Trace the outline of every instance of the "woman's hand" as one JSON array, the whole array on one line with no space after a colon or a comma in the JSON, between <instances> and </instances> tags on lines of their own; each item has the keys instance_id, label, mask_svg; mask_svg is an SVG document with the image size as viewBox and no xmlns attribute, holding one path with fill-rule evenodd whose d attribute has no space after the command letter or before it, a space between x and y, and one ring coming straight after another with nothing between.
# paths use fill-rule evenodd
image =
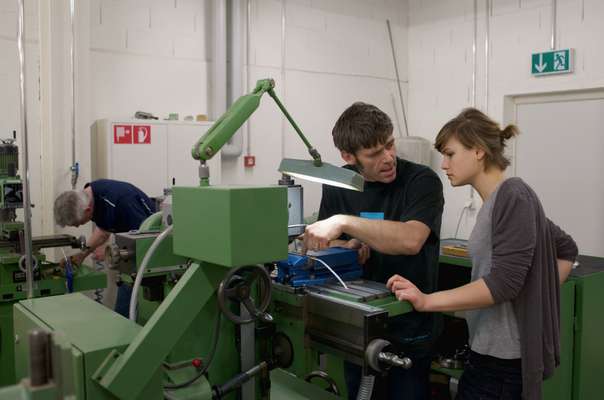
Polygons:
<instances>
[{"instance_id":1,"label":"woman's hand","mask_svg":"<svg viewBox=\"0 0 604 400\"><path fill-rule=\"evenodd\" d=\"M399 275L394 275L387 281L387 288L392 291L399 301L407 301L411 303L416 311L426 311L427 299L427 295L422 292L410 281Z\"/></svg>"}]
</instances>

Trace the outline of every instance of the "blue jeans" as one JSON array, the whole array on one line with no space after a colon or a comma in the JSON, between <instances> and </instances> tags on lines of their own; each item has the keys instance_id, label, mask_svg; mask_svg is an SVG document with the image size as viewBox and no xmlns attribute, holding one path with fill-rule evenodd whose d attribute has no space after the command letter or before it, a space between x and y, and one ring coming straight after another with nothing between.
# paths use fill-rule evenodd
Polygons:
<instances>
[{"instance_id":1,"label":"blue jeans","mask_svg":"<svg viewBox=\"0 0 604 400\"><path fill-rule=\"evenodd\" d=\"M129 318L129 309L130 301L132 294L132 287L125 283L123 283L117 287L117 295L115 307L115 311L126 318Z\"/></svg>"},{"instance_id":2,"label":"blue jeans","mask_svg":"<svg viewBox=\"0 0 604 400\"><path fill-rule=\"evenodd\" d=\"M522 391L522 372L520 359L506 360L486 355L482 355L472 351L466 364L461 378L459 384L456 400L520 400Z\"/></svg>"},{"instance_id":3,"label":"blue jeans","mask_svg":"<svg viewBox=\"0 0 604 400\"><path fill-rule=\"evenodd\" d=\"M427 400L430 398L429 379L431 364L431 357L427 356L417 357L410 356L413 362L413 366L409 369L405 369L394 367L390 369L385 377L377 377L374 386L372 399L421 400ZM362 367L345 361L344 366L344 371L345 379L348 391L348 400L355 400L358 392L362 375Z\"/></svg>"}]
</instances>

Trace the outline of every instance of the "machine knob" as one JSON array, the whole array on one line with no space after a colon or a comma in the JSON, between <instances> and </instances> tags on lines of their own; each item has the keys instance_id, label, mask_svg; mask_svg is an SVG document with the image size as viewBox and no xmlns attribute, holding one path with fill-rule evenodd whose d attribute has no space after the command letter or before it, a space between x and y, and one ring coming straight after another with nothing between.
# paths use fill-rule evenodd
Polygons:
<instances>
[{"instance_id":1,"label":"machine knob","mask_svg":"<svg viewBox=\"0 0 604 400\"><path fill-rule=\"evenodd\" d=\"M118 248L120 247L112 243L112 245L106 246L105 251L105 258L106 266L110 269L118 269L119 265L123 262L129 261L133 254L127 250Z\"/></svg>"}]
</instances>

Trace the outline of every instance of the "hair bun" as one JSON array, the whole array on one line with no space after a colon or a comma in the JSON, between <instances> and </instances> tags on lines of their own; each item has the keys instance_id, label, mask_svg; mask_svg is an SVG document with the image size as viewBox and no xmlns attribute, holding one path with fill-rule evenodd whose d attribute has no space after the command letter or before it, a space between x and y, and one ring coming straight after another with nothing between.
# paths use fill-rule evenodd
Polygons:
<instances>
[{"instance_id":1,"label":"hair bun","mask_svg":"<svg viewBox=\"0 0 604 400\"><path fill-rule=\"evenodd\" d=\"M518 135L520 133L519 132L518 128L514 125L510 124L505 127L500 133L502 140L507 140Z\"/></svg>"}]
</instances>

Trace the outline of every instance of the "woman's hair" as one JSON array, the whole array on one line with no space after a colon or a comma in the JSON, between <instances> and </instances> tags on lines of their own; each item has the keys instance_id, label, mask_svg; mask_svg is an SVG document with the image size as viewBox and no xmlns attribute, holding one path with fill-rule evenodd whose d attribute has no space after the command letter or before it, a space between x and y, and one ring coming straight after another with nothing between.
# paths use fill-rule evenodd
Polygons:
<instances>
[{"instance_id":1,"label":"woman's hair","mask_svg":"<svg viewBox=\"0 0 604 400\"><path fill-rule=\"evenodd\" d=\"M498 168L504 170L510 165L510 161L503 155L507 140L519 134L518 128L514 125L508 125L501 131L499 124L480 111L474 108L466 108L456 117L452 119L443 126L436 137L435 146L436 150L442 153L444 147L449 140L454 137L467 149L478 148L482 149L485 153L484 166L485 164L485 170L493 166Z\"/></svg>"}]
</instances>

